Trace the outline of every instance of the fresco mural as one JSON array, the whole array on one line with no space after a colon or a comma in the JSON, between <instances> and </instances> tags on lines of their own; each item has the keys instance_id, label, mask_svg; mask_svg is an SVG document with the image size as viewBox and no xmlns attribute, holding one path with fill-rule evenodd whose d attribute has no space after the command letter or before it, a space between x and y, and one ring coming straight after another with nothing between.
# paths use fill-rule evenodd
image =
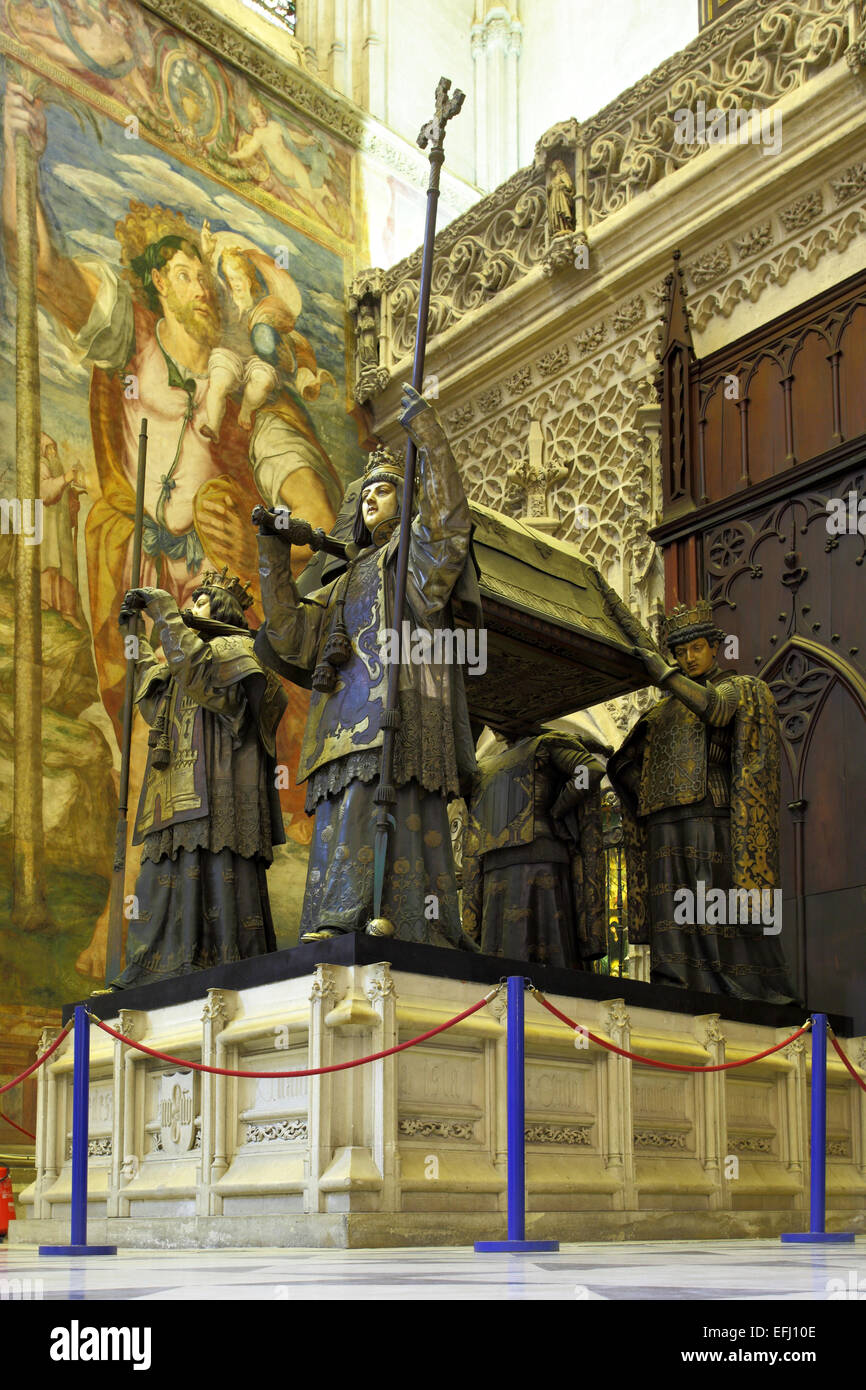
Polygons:
<instances>
[{"instance_id":1,"label":"fresco mural","mask_svg":"<svg viewBox=\"0 0 866 1390\"><path fill-rule=\"evenodd\" d=\"M0 558L0 1001L56 1005L102 980L114 830L124 660L116 616L130 576L138 433L143 416L149 431L142 583L167 588L183 606L203 570L229 565L256 589L258 560L249 514L255 503L285 504L317 525L330 526L346 484L361 468L358 428L348 412L343 298L352 247L351 150L278 105L154 17L124 0L1 0L0 49L3 53L3 255L0 278L0 496L18 497L15 456L15 336L22 316L36 316L39 352L43 798L45 892L52 925L35 932L9 925L12 893L14 533L3 517ZM279 945L295 941L310 827L293 781L308 696L288 685L290 703L278 744L278 760L291 771L282 798L287 837L268 880ZM17 200L34 179L37 288L30 301L17 295ZM148 729L135 720L130 807L136 806ZM132 892L139 852L127 855L127 892Z\"/></svg>"}]
</instances>

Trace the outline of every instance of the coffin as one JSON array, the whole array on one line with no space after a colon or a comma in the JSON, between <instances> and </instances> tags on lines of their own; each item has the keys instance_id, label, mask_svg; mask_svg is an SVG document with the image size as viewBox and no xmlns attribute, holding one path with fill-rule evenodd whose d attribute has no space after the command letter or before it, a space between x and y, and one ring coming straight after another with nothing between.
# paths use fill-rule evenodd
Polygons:
<instances>
[{"instance_id":1,"label":"coffin","mask_svg":"<svg viewBox=\"0 0 866 1390\"><path fill-rule=\"evenodd\" d=\"M648 685L644 665L631 654L635 639L627 635L611 604L612 593L574 545L546 536L529 525L472 501L473 547L487 633L487 665L484 675L466 675L465 686L471 720L505 733L524 733L536 723L559 718ZM337 576L344 563L320 551L297 579L299 591L306 596ZM350 538L360 483L355 481L349 487L331 535L343 542ZM278 661L271 663L297 683L309 688L311 675ZM454 614L457 625L466 626L467 618L455 603Z\"/></svg>"}]
</instances>

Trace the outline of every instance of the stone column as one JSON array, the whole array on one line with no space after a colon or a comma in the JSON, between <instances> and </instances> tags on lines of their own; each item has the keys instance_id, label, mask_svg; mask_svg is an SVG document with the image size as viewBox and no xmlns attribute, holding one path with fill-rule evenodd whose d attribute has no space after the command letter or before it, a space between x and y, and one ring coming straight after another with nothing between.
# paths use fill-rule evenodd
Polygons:
<instances>
[{"instance_id":1,"label":"stone column","mask_svg":"<svg viewBox=\"0 0 866 1390\"><path fill-rule=\"evenodd\" d=\"M699 1080L702 1084L701 1120L703 1133L696 1136L698 1152L702 1157L704 1169L713 1180L714 1189L709 1198L710 1210L729 1209L731 1205L731 1189L724 1172L727 1153L727 1132L725 1086L725 1072L705 1073ZM695 1017L696 1036L709 1053L707 1065L719 1065L725 1061L725 1037L720 1028L720 1014L710 1014Z\"/></svg>"},{"instance_id":2,"label":"stone column","mask_svg":"<svg viewBox=\"0 0 866 1390\"><path fill-rule=\"evenodd\" d=\"M305 1201L305 1212L313 1214L325 1209L325 1196L319 1190L320 1177L330 1164L332 1153L332 1074L309 1078L308 1109L308 1123L310 1162L309 1180ZM337 996L337 968L327 965L318 965L316 969L310 995L310 1008L308 1068L331 1065L333 1061L333 1031L325 1027L324 1020Z\"/></svg>"},{"instance_id":3,"label":"stone column","mask_svg":"<svg viewBox=\"0 0 866 1390\"><path fill-rule=\"evenodd\" d=\"M785 1093L787 1170L797 1175L801 1188L795 1199L795 1210L807 1210L809 1205L808 1186L808 1160L810 1136L810 1099L807 1081L807 1048L811 1046L811 1039L808 1035L797 1039L781 1054L794 1065L785 1080Z\"/></svg>"},{"instance_id":4,"label":"stone column","mask_svg":"<svg viewBox=\"0 0 866 1390\"><path fill-rule=\"evenodd\" d=\"M381 1206L384 1212L397 1212L398 1173L398 1154L397 1119L398 1111L398 1060L397 1056L369 1064L372 1075L372 1113L373 1119L372 1158L383 1178ZM374 1051L385 1050L396 1045L399 1039L396 1018L396 991L388 963L379 963L367 968L364 992L379 1021L375 1036Z\"/></svg>"},{"instance_id":5,"label":"stone column","mask_svg":"<svg viewBox=\"0 0 866 1390\"><path fill-rule=\"evenodd\" d=\"M476 183L488 192L508 178L518 168L518 65L523 31L520 23L504 5L490 8L480 23L474 25L471 32L472 54L475 68L476 150Z\"/></svg>"},{"instance_id":6,"label":"stone column","mask_svg":"<svg viewBox=\"0 0 866 1390\"><path fill-rule=\"evenodd\" d=\"M129 1217L130 1202L123 1195L123 1191L139 1174L145 1138L144 1133L138 1134L136 1124L136 1084L140 1063L144 1055L118 1042L115 1045L115 1111L118 1138L113 1150L117 1157L116 1180L113 1163L112 1182L116 1182L116 1194L114 1203L109 1205L108 1214L123 1217ZM147 1015L142 1011L120 1010L118 1016L118 1031L139 1042L145 1033Z\"/></svg>"},{"instance_id":7,"label":"stone column","mask_svg":"<svg viewBox=\"0 0 866 1390\"><path fill-rule=\"evenodd\" d=\"M228 1078L201 1072L200 1095L200 1159L196 1201L196 1215L213 1215L217 1200L212 1191L212 1187L227 1170L226 1137L226 1085ZM225 1048L220 1045L219 1036L234 1016L237 1008L237 997L235 993L210 987L202 1014L203 1037L201 1059L204 1066L224 1065Z\"/></svg>"},{"instance_id":8,"label":"stone column","mask_svg":"<svg viewBox=\"0 0 866 1390\"><path fill-rule=\"evenodd\" d=\"M358 104L379 120L386 121L387 105L386 62L385 37L387 21L383 10L384 0L365 0L364 11L364 31L358 99Z\"/></svg>"},{"instance_id":9,"label":"stone column","mask_svg":"<svg viewBox=\"0 0 866 1390\"><path fill-rule=\"evenodd\" d=\"M636 1207L634 1168L633 1114L632 1095L632 1064L630 1060L608 1051L606 1057L606 1141L604 1157L605 1168L619 1170L622 1185L613 1198L614 1209L630 1210ZM608 1002L605 1026L611 1042L622 1049L630 1049L630 1019L623 999L615 999Z\"/></svg>"},{"instance_id":10,"label":"stone column","mask_svg":"<svg viewBox=\"0 0 866 1390\"><path fill-rule=\"evenodd\" d=\"M56 1146L56 1084L51 1073L51 1065L59 1053L55 1053L53 1058L37 1071L36 1140L35 1151L36 1173L36 1185L33 1208L34 1218L50 1217L49 1205L41 1194L57 1179ZM55 1042L60 1029L44 1028L39 1037L36 1055L40 1056ZM66 1044L71 1045L71 1033Z\"/></svg>"}]
</instances>

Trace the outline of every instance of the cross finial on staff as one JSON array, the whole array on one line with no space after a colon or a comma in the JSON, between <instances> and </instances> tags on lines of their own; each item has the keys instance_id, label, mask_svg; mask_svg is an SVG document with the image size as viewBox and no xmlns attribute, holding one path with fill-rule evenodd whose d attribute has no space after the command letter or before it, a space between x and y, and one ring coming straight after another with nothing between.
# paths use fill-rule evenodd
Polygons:
<instances>
[{"instance_id":1,"label":"cross finial on staff","mask_svg":"<svg viewBox=\"0 0 866 1390\"><path fill-rule=\"evenodd\" d=\"M435 116L423 125L417 138L417 144L424 150L429 143L435 149L441 150L444 142L445 128L448 121L459 113L465 99L465 94L457 88L449 98L451 80L442 76L437 85L435 99Z\"/></svg>"}]
</instances>

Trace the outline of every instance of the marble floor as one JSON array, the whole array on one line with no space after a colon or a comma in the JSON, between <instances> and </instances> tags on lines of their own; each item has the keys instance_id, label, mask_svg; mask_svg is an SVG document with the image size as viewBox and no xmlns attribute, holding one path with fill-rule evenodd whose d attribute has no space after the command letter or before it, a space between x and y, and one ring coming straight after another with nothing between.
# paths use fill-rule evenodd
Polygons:
<instances>
[{"instance_id":1,"label":"marble floor","mask_svg":"<svg viewBox=\"0 0 866 1390\"><path fill-rule=\"evenodd\" d=\"M0 1246L0 1295L1 1299L182 1301L187 1300L337 1300L374 1301L485 1300L552 1301L673 1300L710 1302L744 1298L756 1302L866 1300L866 1237L850 1246L834 1247L783 1246L778 1240L565 1244L557 1254L525 1255L476 1254L469 1248L415 1248L396 1250L275 1249L155 1251L120 1250L115 1257L39 1257L36 1248Z\"/></svg>"}]
</instances>

